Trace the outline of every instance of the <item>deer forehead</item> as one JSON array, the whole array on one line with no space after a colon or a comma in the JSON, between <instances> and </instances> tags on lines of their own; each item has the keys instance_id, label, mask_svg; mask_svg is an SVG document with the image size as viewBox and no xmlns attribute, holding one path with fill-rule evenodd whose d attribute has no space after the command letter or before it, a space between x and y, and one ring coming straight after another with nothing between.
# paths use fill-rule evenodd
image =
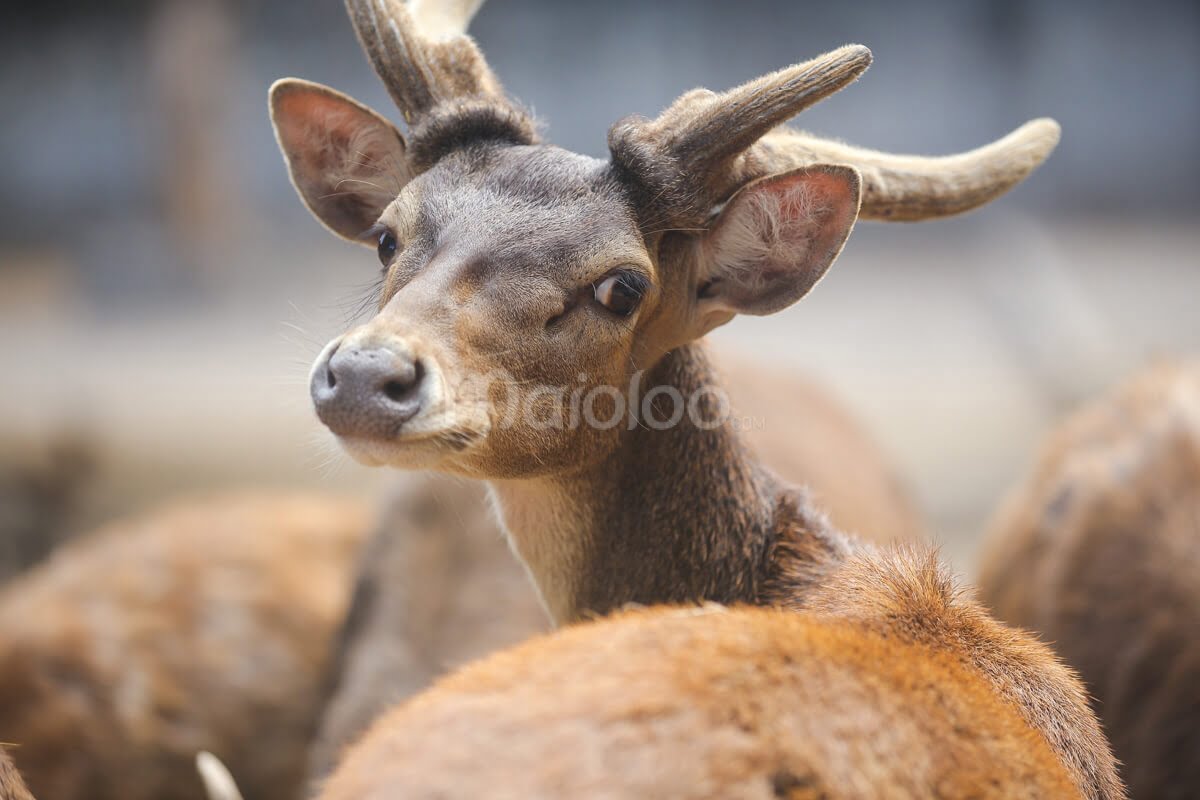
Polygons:
<instances>
[{"instance_id":1,"label":"deer forehead","mask_svg":"<svg viewBox=\"0 0 1200 800\"><path fill-rule=\"evenodd\" d=\"M425 243L425 255L454 253L450 261L470 261L499 271L525 274L543 272L556 279L590 280L624 264L634 264L650 272L652 265L632 207L621 184L610 177L608 163L547 145L478 148L446 158L408 185L385 212L380 222L394 229L399 237Z\"/></svg>"}]
</instances>

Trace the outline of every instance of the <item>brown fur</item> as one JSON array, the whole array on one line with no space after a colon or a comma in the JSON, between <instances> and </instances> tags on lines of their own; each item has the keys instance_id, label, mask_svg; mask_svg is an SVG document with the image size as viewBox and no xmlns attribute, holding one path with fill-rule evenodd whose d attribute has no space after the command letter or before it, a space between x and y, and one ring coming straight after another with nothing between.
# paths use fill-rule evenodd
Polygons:
<instances>
[{"instance_id":1,"label":"brown fur","mask_svg":"<svg viewBox=\"0 0 1200 800\"><path fill-rule=\"evenodd\" d=\"M310 762L310 779L324 778L333 767L342 749L360 735L380 712L425 687L442 672L546 630L549 624L525 573L512 556L480 483L431 475L395 494L361 559L353 606L336 644L327 686L330 693ZM737 412L752 421L746 428L746 441L783 479L807 487L812 498L842 530L860 530L882 542L915 540L921 536L921 519L885 457L857 420L820 386L784 371L753 364L728 351L720 351L719 362Z\"/></svg>"},{"instance_id":2,"label":"brown fur","mask_svg":"<svg viewBox=\"0 0 1200 800\"><path fill-rule=\"evenodd\" d=\"M322 800L395 797L596 798L855 798L1072 797L1079 796L1053 750L960 654L893 638L857 621L822 619L777 610L708 608L638 611L571 627L474 664L385 716L348 755L321 795Z\"/></svg>"},{"instance_id":3,"label":"brown fur","mask_svg":"<svg viewBox=\"0 0 1200 800\"><path fill-rule=\"evenodd\" d=\"M354 557L367 527L366 513L357 503L306 495L211 496L112 525L60 548L49 561L8 584L0 594L0 739L17 745L9 754L41 800L203 798L193 761L198 750L212 750L236 771L248 800L295 797L302 779L305 753L317 711L318 685L332 634L345 609Z\"/></svg>"},{"instance_id":4,"label":"brown fur","mask_svg":"<svg viewBox=\"0 0 1200 800\"><path fill-rule=\"evenodd\" d=\"M671 415L664 399L639 406L626 426L544 424L534 414L504 416L500 401L520 392L632 388L698 400L705 420L715 417L714 376L699 339L737 314L777 312L806 294L833 264L864 203L875 210L886 181L865 182L853 164L827 160L760 176L747 171L759 140L797 111L852 81L870 62L866 48L849 46L718 95L698 89L653 123L626 120L614 129L611 161L603 162L483 130L436 151L436 160L407 158L412 176L391 201L364 204L361 221L378 241L386 275L376 317L330 342L313 367L312 390L317 413L355 457L367 464L427 468L489 480L512 545L529 569L551 615L559 624L613 611L630 602L758 604L802 607L825 586L861 573L895 587L911 587L904 566L839 533L799 494L755 462L729 422L710 426L687 416L664 428L654 423ZM906 639L950 649L986 679L990 696L1008 705L1050 745L1080 793L1090 798L1122 795L1111 755L1077 683L1048 652L986 619L952 611L945 593L918 581L911 614L885 636L903 651ZM462 35L435 44L393 0L350 0L352 18L369 56L418 139L427 118L450 124L457 101L469 108L498 89L473 45ZM338 190L342 173L325 173L305 157L336 139L345 153L351 132L331 129L286 96L331 98L330 91L283 80L271 90L272 116L300 194ZM907 219L951 213L986 202L1027 174L1052 148L1056 134L1031 151L1002 145L989 152L1000 161L969 182L956 173L921 175L922 192L946 191ZM599 291L619 277L634 300L611 308ZM584 733L604 714L604 705L585 705ZM957 187L971 189L966 205L948 202ZM466 786L473 777L448 769L444 779ZM719 770L713 758L699 758L694 767ZM851 747L854 732L829 742ZM472 130L467 112L456 130Z\"/></svg>"},{"instance_id":5,"label":"brown fur","mask_svg":"<svg viewBox=\"0 0 1200 800\"><path fill-rule=\"evenodd\" d=\"M1200 796L1200 395L1200 363L1162 365L1143 374L1072 417L1048 438L1031 474L1004 507L992 527L980 582L983 598L1000 618L1041 633L1084 678L1122 766L1123 775L1134 797L1179 798Z\"/></svg>"},{"instance_id":6,"label":"brown fur","mask_svg":"<svg viewBox=\"0 0 1200 800\"><path fill-rule=\"evenodd\" d=\"M3 746L0 746L0 800L33 800L33 796L29 792L20 775L14 767Z\"/></svg>"}]
</instances>

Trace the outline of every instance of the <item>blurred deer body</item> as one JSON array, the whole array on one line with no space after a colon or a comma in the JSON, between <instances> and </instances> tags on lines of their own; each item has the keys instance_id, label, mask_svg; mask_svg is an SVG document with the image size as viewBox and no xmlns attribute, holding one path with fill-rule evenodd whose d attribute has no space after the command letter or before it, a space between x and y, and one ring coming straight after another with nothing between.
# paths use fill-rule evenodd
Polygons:
<instances>
[{"instance_id":1,"label":"blurred deer body","mask_svg":"<svg viewBox=\"0 0 1200 800\"><path fill-rule=\"evenodd\" d=\"M1026 177L1056 145L1059 129L1051 120L1034 121L990 146L945 160L890 156L773 130L803 109L854 81L871 62L867 48L851 45L719 94L700 89L687 93L655 120L623 119L609 131L610 161L585 158L539 142L533 120L505 95L473 42L463 34L423 32L421 11L394 0L347 0L359 39L408 124L407 139L383 117L330 88L294 79L276 82L269 97L276 133L300 196L331 231L374 247L386 272L377 316L330 342L314 364L310 387L317 414L353 456L367 464L432 469L488 481L508 535L556 624L607 613L631 602L753 604L814 612L826 587L838 586L839 613L883 621L884 635L946 646L1048 744L1080 795L1121 797L1112 756L1076 680L1042 647L986 619L961 619L943 591L923 591L914 598L870 590L877 583L926 587L900 578L901 563L837 532L805 498L754 460L728 418L701 338L737 315L779 312L805 295L833 264L858 217L915 220L952 214L986 203ZM463 8L457 30L465 30L471 9Z\"/></svg>"},{"instance_id":2,"label":"blurred deer body","mask_svg":"<svg viewBox=\"0 0 1200 800\"><path fill-rule=\"evenodd\" d=\"M361 559L353 603L335 648L326 685L330 692L312 754L309 785L315 785L333 769L342 750L366 730L370 722L386 709L426 687L443 672L547 630L549 623L523 568L514 560L481 483L429 474L400 488L390 501ZM747 442L784 480L805 486L837 527L879 537L878 542L915 541L921 536L921 521L892 468L868 434L832 397L817 385L786 373L750 363L728 351L718 350L718 366L731 387L731 400L737 414L754 422L745 428Z\"/></svg>"},{"instance_id":3,"label":"blurred deer body","mask_svg":"<svg viewBox=\"0 0 1200 800\"><path fill-rule=\"evenodd\" d=\"M382 711L429 686L442 672L549 629L548 621L523 569L514 560L481 486L442 476L422 476L396 490L362 553L350 608L338 635L331 641L332 651L323 685L325 692L319 727L310 752L308 786L314 787L333 769L345 747L360 736Z\"/></svg>"},{"instance_id":4,"label":"blurred deer body","mask_svg":"<svg viewBox=\"0 0 1200 800\"><path fill-rule=\"evenodd\" d=\"M301 495L243 495L201 499L113 525L63 546L44 564L13 580L0 594L0 741L14 743L10 756L41 800L203 798L193 765L197 750L213 750L236 770L249 798L294 798L301 787L307 744L316 720L319 684L333 633L345 610L357 548L367 530L367 514L358 503Z\"/></svg>"},{"instance_id":5,"label":"blurred deer body","mask_svg":"<svg viewBox=\"0 0 1200 800\"><path fill-rule=\"evenodd\" d=\"M1133 797L1182 798L1200 795L1200 731L1195 724L1200 708L1200 363L1162 365L1150 370L1073 416L1047 439L1033 471L994 522L981 573L981 597L1000 618L1042 634L1086 682Z\"/></svg>"}]
</instances>

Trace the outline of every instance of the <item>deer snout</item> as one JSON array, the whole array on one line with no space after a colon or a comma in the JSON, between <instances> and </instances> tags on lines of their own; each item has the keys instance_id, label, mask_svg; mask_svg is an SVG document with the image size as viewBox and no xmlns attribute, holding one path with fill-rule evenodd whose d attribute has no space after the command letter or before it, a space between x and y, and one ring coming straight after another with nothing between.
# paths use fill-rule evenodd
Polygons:
<instances>
[{"instance_id":1,"label":"deer snout","mask_svg":"<svg viewBox=\"0 0 1200 800\"><path fill-rule=\"evenodd\" d=\"M319 419L337 435L372 439L391 438L397 435L404 424L418 414L422 405L422 387L425 371L421 361L402 346L363 345L334 342L318 358L311 373L310 392Z\"/></svg>"}]
</instances>

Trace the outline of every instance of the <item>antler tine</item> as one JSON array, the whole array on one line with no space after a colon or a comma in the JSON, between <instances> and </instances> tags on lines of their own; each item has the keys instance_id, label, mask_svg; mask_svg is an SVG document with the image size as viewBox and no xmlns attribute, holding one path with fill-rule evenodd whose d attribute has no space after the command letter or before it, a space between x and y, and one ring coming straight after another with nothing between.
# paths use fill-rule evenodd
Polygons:
<instances>
[{"instance_id":1,"label":"antler tine","mask_svg":"<svg viewBox=\"0 0 1200 800\"><path fill-rule=\"evenodd\" d=\"M979 207L1010 190L1021 182L1048 158L1060 140L1061 128L1054 119L1040 118L1029 122L997 141L962 154L940 157L901 156L862 150L832 143L823 143L823 160L832 159L858 167L864 178L861 218L900 221L914 221L957 214Z\"/></svg>"},{"instance_id":2,"label":"antler tine","mask_svg":"<svg viewBox=\"0 0 1200 800\"><path fill-rule=\"evenodd\" d=\"M863 45L847 45L810 61L783 69L751 81L727 92L711 95L702 102L693 99L685 113L691 118L679 125L674 107L660 117L659 123L669 128L675 126L673 148L689 170L711 169L742 153L770 130L856 80L871 65L872 53Z\"/></svg>"},{"instance_id":3,"label":"antler tine","mask_svg":"<svg viewBox=\"0 0 1200 800\"><path fill-rule=\"evenodd\" d=\"M434 40L440 40L465 33L471 21L485 0L409 0L408 4L410 15L423 35Z\"/></svg>"},{"instance_id":4,"label":"antler tine","mask_svg":"<svg viewBox=\"0 0 1200 800\"><path fill-rule=\"evenodd\" d=\"M462 33L481 0L457 0L449 4L434 4L426 0L416 4L413 12L432 27L428 34L415 23L414 17L400 0L346 0L347 9L360 42L410 127L440 103L472 98L496 98L500 96L499 84L477 47Z\"/></svg>"},{"instance_id":5,"label":"antler tine","mask_svg":"<svg viewBox=\"0 0 1200 800\"><path fill-rule=\"evenodd\" d=\"M751 151L734 180L745 181L766 174L818 163L846 164L858 168L864 180L860 218L890 221L915 221L943 217L971 210L995 199L1020 183L1049 157L1060 139L1060 126L1053 119L1043 118L1028 122L1001 139L965 153L938 157L899 155L865 149L784 129L767 137Z\"/></svg>"},{"instance_id":6,"label":"antler tine","mask_svg":"<svg viewBox=\"0 0 1200 800\"><path fill-rule=\"evenodd\" d=\"M723 179L731 163L774 127L853 82L868 68L873 58L869 49L861 45L847 45L812 60L774 72L720 94L701 89L685 94L653 121L631 117L616 124L609 132L609 146L616 164L636 174L640 180L652 186L656 198L672 200L681 215L706 216L713 202L723 198L731 188Z\"/></svg>"}]
</instances>

